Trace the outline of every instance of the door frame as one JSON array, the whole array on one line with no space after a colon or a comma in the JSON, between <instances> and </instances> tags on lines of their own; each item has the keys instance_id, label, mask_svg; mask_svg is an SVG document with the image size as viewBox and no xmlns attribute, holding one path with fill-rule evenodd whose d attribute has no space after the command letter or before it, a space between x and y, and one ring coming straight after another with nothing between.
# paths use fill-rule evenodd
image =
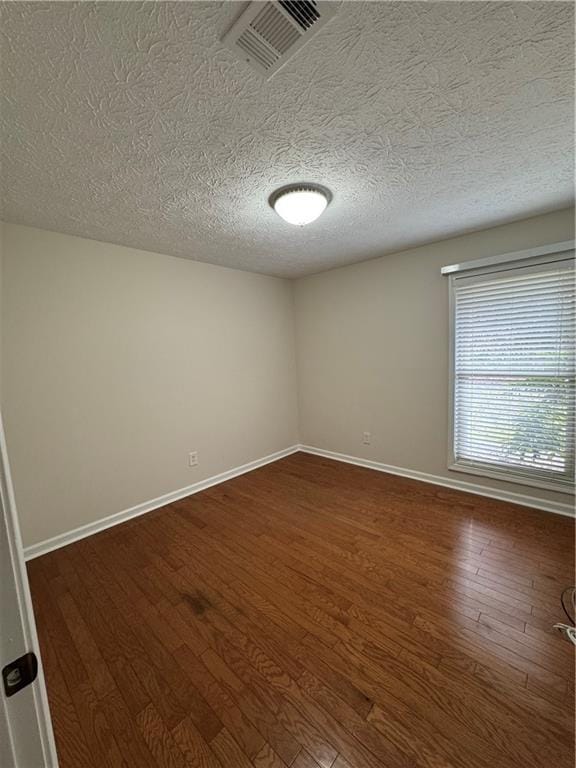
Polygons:
<instances>
[{"instance_id":1,"label":"door frame","mask_svg":"<svg viewBox=\"0 0 576 768\"><path fill-rule=\"evenodd\" d=\"M41 658L34 614L25 563L19 523L17 514L1 412L0 413L0 504L5 523L10 557L14 580L18 610L25 646L24 652L34 652L38 660L38 674L36 680L31 684L35 721L26 723L28 730L36 730L40 741L44 764L37 768L58 768L58 761ZM14 718L11 714L9 701L2 692L0 698L8 729L10 748L17 754L17 745L14 738Z\"/></svg>"}]
</instances>

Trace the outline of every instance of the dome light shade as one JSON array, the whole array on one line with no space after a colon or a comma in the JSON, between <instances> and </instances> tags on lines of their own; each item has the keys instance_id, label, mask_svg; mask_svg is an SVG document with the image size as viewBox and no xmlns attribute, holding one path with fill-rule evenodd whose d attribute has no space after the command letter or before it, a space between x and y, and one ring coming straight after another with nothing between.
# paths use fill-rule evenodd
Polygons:
<instances>
[{"instance_id":1,"label":"dome light shade","mask_svg":"<svg viewBox=\"0 0 576 768\"><path fill-rule=\"evenodd\" d=\"M303 226L316 220L323 212L332 198L329 190L318 185L308 184L299 184L282 188L276 191L270 199L270 203L278 215L288 223L298 226Z\"/></svg>"}]
</instances>

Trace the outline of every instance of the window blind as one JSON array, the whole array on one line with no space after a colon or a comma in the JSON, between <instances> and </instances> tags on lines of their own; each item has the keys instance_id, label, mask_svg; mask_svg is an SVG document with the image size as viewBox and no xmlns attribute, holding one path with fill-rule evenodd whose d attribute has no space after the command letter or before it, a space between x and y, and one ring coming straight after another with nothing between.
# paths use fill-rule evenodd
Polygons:
<instances>
[{"instance_id":1,"label":"window blind","mask_svg":"<svg viewBox=\"0 0 576 768\"><path fill-rule=\"evenodd\" d=\"M455 465L522 478L529 478L534 482L570 485L574 478L575 392L575 317L574 260L570 258L562 261L453 277L454 340L453 355L453 448Z\"/></svg>"}]
</instances>

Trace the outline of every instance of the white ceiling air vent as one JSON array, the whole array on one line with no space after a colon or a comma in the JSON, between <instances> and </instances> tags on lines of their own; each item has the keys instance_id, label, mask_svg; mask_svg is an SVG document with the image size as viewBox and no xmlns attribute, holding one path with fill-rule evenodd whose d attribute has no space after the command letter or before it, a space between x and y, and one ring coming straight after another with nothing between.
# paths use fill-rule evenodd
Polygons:
<instances>
[{"instance_id":1,"label":"white ceiling air vent","mask_svg":"<svg viewBox=\"0 0 576 768\"><path fill-rule=\"evenodd\" d=\"M254 0L221 40L241 58L250 64L255 70L268 79L275 73L304 45L312 38L315 34L337 11L339 3L319 0L277 0L265 2Z\"/></svg>"}]
</instances>

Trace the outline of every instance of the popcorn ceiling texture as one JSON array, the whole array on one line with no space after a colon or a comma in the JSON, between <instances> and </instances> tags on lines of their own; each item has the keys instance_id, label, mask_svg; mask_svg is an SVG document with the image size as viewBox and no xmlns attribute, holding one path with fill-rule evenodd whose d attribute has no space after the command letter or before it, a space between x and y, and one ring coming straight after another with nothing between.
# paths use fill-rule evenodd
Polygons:
<instances>
[{"instance_id":1,"label":"popcorn ceiling texture","mask_svg":"<svg viewBox=\"0 0 576 768\"><path fill-rule=\"evenodd\" d=\"M34 3L3 3L1 47L2 217L10 221L222 265L292 278L441 238L567 206L572 203L573 73L573 7L563 2L344 2L335 18L270 82L264 81L218 41L244 5L212 2ZM300 230L283 222L269 207L266 199L276 187L303 179L325 184L335 193L331 206L318 222Z\"/></svg>"}]
</instances>

